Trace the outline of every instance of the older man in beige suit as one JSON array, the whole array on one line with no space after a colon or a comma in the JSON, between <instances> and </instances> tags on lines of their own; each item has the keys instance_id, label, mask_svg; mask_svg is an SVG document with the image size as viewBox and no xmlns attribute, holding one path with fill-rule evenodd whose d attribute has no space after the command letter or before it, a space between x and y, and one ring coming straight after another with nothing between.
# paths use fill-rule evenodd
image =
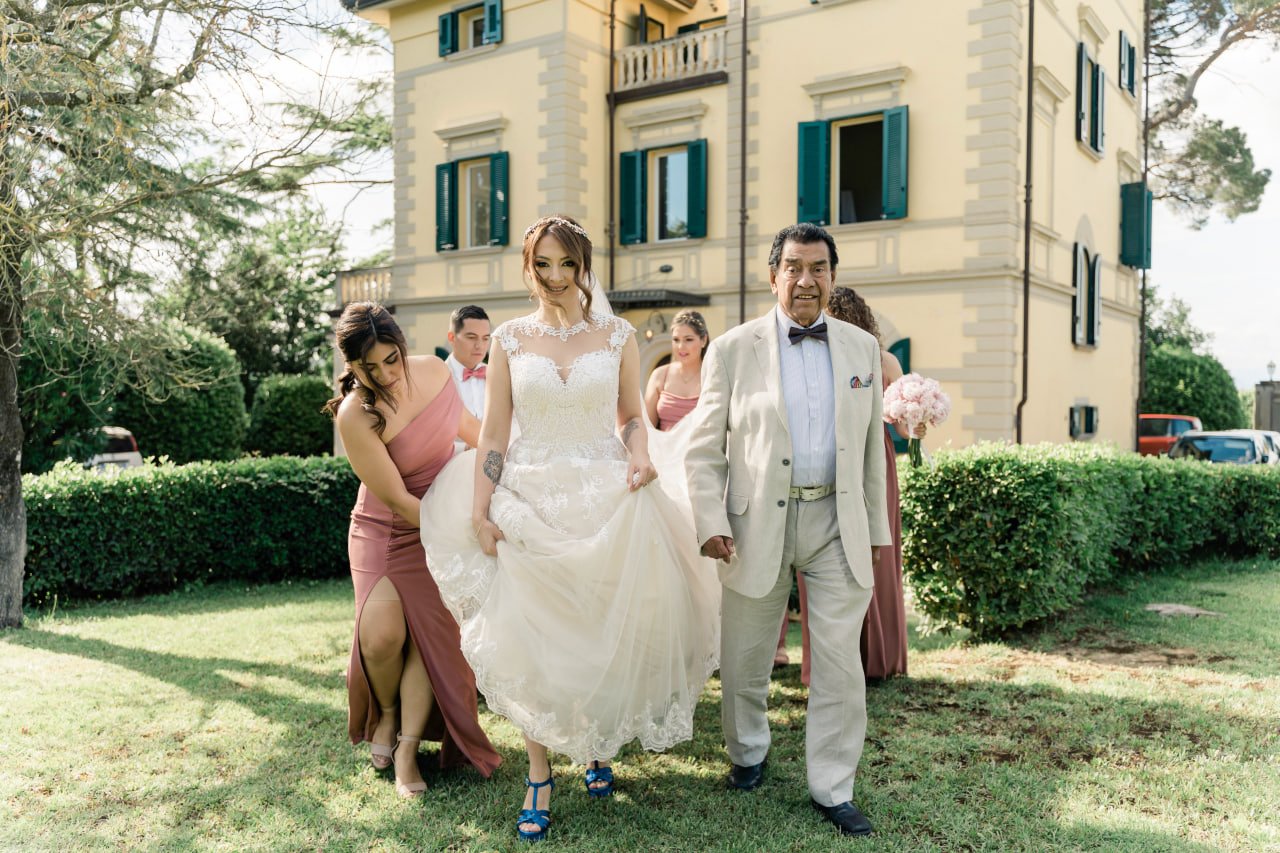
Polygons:
<instances>
[{"instance_id":1,"label":"older man in beige suit","mask_svg":"<svg viewBox=\"0 0 1280 853\"><path fill-rule=\"evenodd\" d=\"M869 835L872 825L853 803L853 785L866 730L865 685L859 650L860 629L871 597L873 550L891 544L886 511L879 345L872 335L823 313L835 280L838 259L834 241L824 229L804 223L779 231L769 256L770 283L779 303L765 316L737 327L713 342L704 360L702 394L696 410L686 466L698 537L705 555L722 561L720 576L724 588L721 662L723 727L732 764L729 785L749 792L760 785L770 741L766 704L777 631L792 586L792 571L805 573L812 668L806 736L807 781L814 806L846 835Z\"/></svg>"}]
</instances>

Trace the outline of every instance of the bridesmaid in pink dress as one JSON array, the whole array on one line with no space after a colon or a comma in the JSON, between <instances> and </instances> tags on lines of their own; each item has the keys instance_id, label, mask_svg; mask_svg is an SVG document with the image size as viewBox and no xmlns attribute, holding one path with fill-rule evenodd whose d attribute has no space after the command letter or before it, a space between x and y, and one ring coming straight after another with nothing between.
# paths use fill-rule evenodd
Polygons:
<instances>
[{"instance_id":1,"label":"bridesmaid in pink dress","mask_svg":"<svg viewBox=\"0 0 1280 853\"><path fill-rule=\"evenodd\" d=\"M458 626L442 602L427 565L418 527L420 500L453 453L455 436L475 445L480 423L465 411L447 366L435 356L408 357L404 336L389 312L378 304L363 302L348 305L335 326L337 345L347 363L338 397L329 403L351 466L361 481L349 528L349 556L355 593L356 626L347 678L349 705L348 729L352 743L369 742L371 763L380 770L394 765L397 793L404 797L421 796L426 787L417 764L418 744L423 739L442 742L439 763L443 767L469 763L487 778L501 761L480 727L474 677L461 652Z\"/></svg>"},{"instance_id":2,"label":"bridesmaid in pink dress","mask_svg":"<svg viewBox=\"0 0 1280 853\"><path fill-rule=\"evenodd\" d=\"M864 621L861 639L861 655L866 679L878 679L907 674L907 629L903 584L900 496L896 467L896 454L890 430L896 430L905 437L905 427L887 423L884 433L887 503L893 546L878 549L878 558L873 562L874 584L872 599ZM851 289L837 286L832 292L827 310L831 316L857 326L879 338L879 329L869 305ZM802 629L802 683L809 685L809 649L804 580L798 576ZM903 375L897 357L882 349L882 389ZM779 648L783 651L786 629L785 619ZM924 437L924 426L918 430L918 437Z\"/></svg>"},{"instance_id":3,"label":"bridesmaid in pink dress","mask_svg":"<svg viewBox=\"0 0 1280 853\"><path fill-rule=\"evenodd\" d=\"M710 342L705 320L699 312L686 309L675 316L671 329L672 350L671 363L657 367L650 376L645 390L644 403L650 422L661 431L670 431L694 408L700 395L702 359Z\"/></svg>"}]
</instances>

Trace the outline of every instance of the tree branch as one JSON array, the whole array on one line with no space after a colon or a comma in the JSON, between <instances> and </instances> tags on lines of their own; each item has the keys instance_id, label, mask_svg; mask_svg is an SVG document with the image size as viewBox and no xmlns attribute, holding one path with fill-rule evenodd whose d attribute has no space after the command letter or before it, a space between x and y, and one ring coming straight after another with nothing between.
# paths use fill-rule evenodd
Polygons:
<instances>
[{"instance_id":1,"label":"tree branch","mask_svg":"<svg viewBox=\"0 0 1280 853\"><path fill-rule=\"evenodd\" d=\"M1258 10L1243 18L1238 18L1223 31L1216 48L1200 61L1177 93L1162 105L1149 121L1149 129L1154 132L1164 125L1175 121L1195 105L1195 90L1201 78L1217 60L1232 46L1255 37L1259 32L1275 26L1280 20L1280 4L1274 4Z\"/></svg>"}]
</instances>

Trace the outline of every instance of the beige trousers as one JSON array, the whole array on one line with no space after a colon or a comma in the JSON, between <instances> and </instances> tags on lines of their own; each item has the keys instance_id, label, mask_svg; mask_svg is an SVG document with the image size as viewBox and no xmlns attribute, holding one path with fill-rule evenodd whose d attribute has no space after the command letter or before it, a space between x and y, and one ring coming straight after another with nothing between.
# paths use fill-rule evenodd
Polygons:
<instances>
[{"instance_id":1,"label":"beige trousers","mask_svg":"<svg viewBox=\"0 0 1280 853\"><path fill-rule=\"evenodd\" d=\"M821 805L830 806L852 801L855 772L863 749L866 727L865 683L859 649L860 632L873 590L855 584L841 544L834 496L811 502L789 501L780 574L772 590L756 599L723 589L721 661L722 723L731 762L745 767L763 762L771 744L766 705L779 624L790 593L792 571L803 573L806 584L810 639L811 673L806 730L807 777L811 796Z\"/></svg>"}]
</instances>

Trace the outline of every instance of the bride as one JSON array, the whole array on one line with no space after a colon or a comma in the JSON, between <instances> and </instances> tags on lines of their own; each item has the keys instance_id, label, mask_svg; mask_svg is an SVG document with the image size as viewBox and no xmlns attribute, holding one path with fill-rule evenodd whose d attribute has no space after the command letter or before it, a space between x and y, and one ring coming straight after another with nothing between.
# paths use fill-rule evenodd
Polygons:
<instances>
[{"instance_id":1,"label":"bride","mask_svg":"<svg viewBox=\"0 0 1280 853\"><path fill-rule=\"evenodd\" d=\"M584 785L593 799L613 794L612 758L630 740L656 752L691 738L694 706L717 661L720 587L712 566L700 556L687 511L663 487L649 453L634 327L619 317L592 311L591 244L585 230L571 218L554 216L538 220L525 232L522 261L536 310L497 327L488 369L484 417L473 473L465 463L449 464L422 505L421 530L430 568L446 605L460 624L462 648L490 709L509 718L524 733L529 762L525 800L516 824L520 838L540 841L547 833L552 782L549 748L587 766ZM473 492L469 526L459 493ZM521 435L507 448L514 414Z\"/></svg>"}]
</instances>

